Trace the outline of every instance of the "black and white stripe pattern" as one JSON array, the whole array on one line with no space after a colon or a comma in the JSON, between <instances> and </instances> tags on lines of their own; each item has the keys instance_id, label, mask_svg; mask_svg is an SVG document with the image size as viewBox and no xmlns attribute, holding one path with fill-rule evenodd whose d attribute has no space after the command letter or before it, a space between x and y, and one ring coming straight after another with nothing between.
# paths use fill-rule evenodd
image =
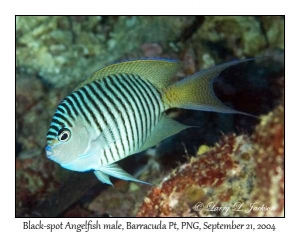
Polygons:
<instances>
[{"instance_id":1,"label":"black and white stripe pattern","mask_svg":"<svg viewBox=\"0 0 300 233\"><path fill-rule=\"evenodd\" d=\"M160 92L148 81L140 78L139 76L132 74L114 74L106 77L100 81L94 81L85 85L65 98L58 107L51 123L47 137L48 143L57 138L59 130L63 127L71 129L76 126L76 118L81 116L89 127L93 127L98 135L107 130L111 133L104 134L104 138L107 143L104 149L104 154L100 161L102 165L110 164L136 152L141 148L155 127L159 120L164 108Z\"/></svg>"}]
</instances>

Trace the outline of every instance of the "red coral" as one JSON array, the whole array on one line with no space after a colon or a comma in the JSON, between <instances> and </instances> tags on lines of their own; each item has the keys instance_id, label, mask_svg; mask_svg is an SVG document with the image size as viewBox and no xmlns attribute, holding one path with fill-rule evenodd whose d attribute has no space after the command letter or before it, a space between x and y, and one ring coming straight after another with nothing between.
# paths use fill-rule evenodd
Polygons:
<instances>
[{"instance_id":1,"label":"red coral","mask_svg":"<svg viewBox=\"0 0 300 233\"><path fill-rule=\"evenodd\" d=\"M256 127L256 132L253 136L253 140L255 143L255 156L258 157L255 170L257 174L257 183L258 187L263 187L254 195L255 199L262 203L269 205L277 205L276 211L274 211L273 216L277 216L283 212L284 204L284 165L284 127L283 123L284 119L284 107L281 105L272 112L262 118L262 123ZM276 191L276 196L270 193Z\"/></svg>"}]
</instances>

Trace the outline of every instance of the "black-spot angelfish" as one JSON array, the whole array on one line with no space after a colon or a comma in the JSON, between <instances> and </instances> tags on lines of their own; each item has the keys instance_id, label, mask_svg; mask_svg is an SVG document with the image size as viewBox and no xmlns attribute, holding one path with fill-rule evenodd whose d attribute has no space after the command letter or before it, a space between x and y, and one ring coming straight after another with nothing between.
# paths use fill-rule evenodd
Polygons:
<instances>
[{"instance_id":1,"label":"black-spot angelfish","mask_svg":"<svg viewBox=\"0 0 300 233\"><path fill-rule=\"evenodd\" d=\"M229 67L252 59L246 59L239 61L232 61L199 72L178 82L172 83L171 79L182 67L183 63L177 61L161 60L142 60L128 61L108 66L96 71L84 81L69 95L59 104L53 117L47 136L46 154L48 158L58 163L64 168L80 172L92 171L101 182L111 184L109 176L131 181L146 183L135 178L119 167L116 162L128 156L145 150L155 145L164 139L189 127L173 120L166 115L165 111L170 108L180 108L227 113L244 113L232 109L224 105L214 94L212 86L212 81L220 72Z\"/></svg>"}]
</instances>

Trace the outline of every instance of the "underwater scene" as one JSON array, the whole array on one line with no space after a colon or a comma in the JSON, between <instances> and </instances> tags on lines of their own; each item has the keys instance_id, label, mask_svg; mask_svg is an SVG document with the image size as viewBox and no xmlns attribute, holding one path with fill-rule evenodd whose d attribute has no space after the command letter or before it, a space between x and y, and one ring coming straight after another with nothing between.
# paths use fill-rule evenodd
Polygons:
<instances>
[{"instance_id":1,"label":"underwater scene","mask_svg":"<svg viewBox=\"0 0 300 233\"><path fill-rule=\"evenodd\" d=\"M16 16L16 168L16 217L284 217L284 43L284 16Z\"/></svg>"}]
</instances>

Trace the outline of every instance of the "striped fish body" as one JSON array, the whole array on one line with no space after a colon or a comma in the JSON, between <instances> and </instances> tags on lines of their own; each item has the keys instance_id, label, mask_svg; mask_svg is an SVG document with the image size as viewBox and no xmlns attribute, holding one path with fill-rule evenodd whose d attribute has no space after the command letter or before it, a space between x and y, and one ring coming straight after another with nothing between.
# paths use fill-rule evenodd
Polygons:
<instances>
[{"instance_id":1,"label":"striped fish body","mask_svg":"<svg viewBox=\"0 0 300 233\"><path fill-rule=\"evenodd\" d=\"M67 128L72 128L76 123L76 119L83 120L87 127L91 129L91 133L96 136L101 144L103 152L99 160L101 166L113 163L139 151L145 143L156 126L164 111L164 107L160 93L148 80L143 80L135 74L119 74L109 76L100 81L94 81L81 87L63 100L56 111L47 136L48 141L53 140L58 133L59 128L57 124L63 125Z\"/></svg>"},{"instance_id":2,"label":"striped fish body","mask_svg":"<svg viewBox=\"0 0 300 233\"><path fill-rule=\"evenodd\" d=\"M189 127L173 120L165 115L165 110L173 107L230 113L242 113L231 109L221 103L213 94L211 82L222 70L241 61L230 62L196 74L172 85L170 79L183 64L175 61L155 60L139 60L120 63L106 67L95 72L60 103L53 117L47 137L46 155L66 169L82 172L92 170L100 181L110 184L109 175L122 179L146 183L138 180L123 170L114 163L128 156L137 153L155 145L165 138L177 133Z\"/></svg>"}]
</instances>

